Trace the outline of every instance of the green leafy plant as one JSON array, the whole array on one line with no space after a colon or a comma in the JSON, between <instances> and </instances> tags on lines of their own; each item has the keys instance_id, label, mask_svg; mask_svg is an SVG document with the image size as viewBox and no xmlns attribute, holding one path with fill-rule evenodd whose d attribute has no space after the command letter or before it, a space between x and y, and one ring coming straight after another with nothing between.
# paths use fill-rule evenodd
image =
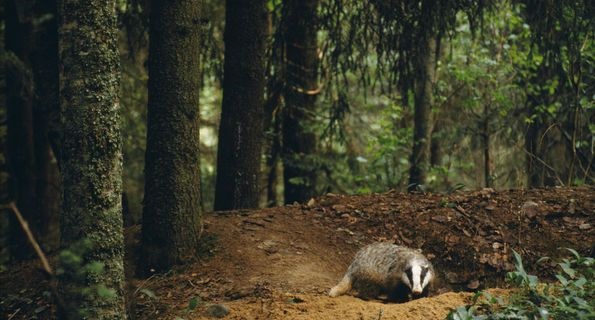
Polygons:
<instances>
[{"instance_id":1,"label":"green leafy plant","mask_svg":"<svg viewBox=\"0 0 595 320\"><path fill-rule=\"evenodd\" d=\"M89 239L84 239L74 243L70 246L59 253L59 267L56 274L59 281L67 282L71 288L68 290L77 290L82 298L88 300L110 300L116 298L116 293L114 289L108 288L102 283L96 283L95 277L104 271L104 265L99 262L85 259L85 255L93 248L93 242ZM81 317L85 317L89 311L84 308L79 308L77 311Z\"/></svg>"},{"instance_id":2,"label":"green leafy plant","mask_svg":"<svg viewBox=\"0 0 595 320\"><path fill-rule=\"evenodd\" d=\"M515 271L509 272L506 277L507 282L518 288L509 296L504 298L492 295L487 292L479 292L474 296L470 305L456 308L449 313L447 320L517 319L595 319L595 273L594 269L595 259L581 256L576 250L566 248L572 254L571 258L564 259L558 264L560 271L554 276L558 281L551 283L540 282L537 276L528 274L524 268L522 258L517 252L513 251L515 262Z\"/></svg>"}]
</instances>

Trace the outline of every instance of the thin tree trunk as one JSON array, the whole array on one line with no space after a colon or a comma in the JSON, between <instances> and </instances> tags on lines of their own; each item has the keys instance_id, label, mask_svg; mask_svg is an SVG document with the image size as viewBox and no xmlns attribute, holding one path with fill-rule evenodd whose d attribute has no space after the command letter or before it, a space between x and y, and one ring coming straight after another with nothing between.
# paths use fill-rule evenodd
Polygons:
<instances>
[{"instance_id":1,"label":"thin tree trunk","mask_svg":"<svg viewBox=\"0 0 595 320\"><path fill-rule=\"evenodd\" d=\"M265 202L267 207L274 207L280 205L279 201L279 196L277 191L279 183L280 171L281 139L281 119L276 115L280 109L282 104L282 84L277 83L269 88L268 97L265 106L264 130L267 132L265 143L265 154L267 155L266 168L266 195Z\"/></svg>"},{"instance_id":2,"label":"thin tree trunk","mask_svg":"<svg viewBox=\"0 0 595 320\"><path fill-rule=\"evenodd\" d=\"M260 195L260 172L262 152L264 109L265 66L264 61L268 31L268 18L265 0L251 1L230 0L226 2L225 51L223 94L217 161L217 173L214 210L225 210L258 207Z\"/></svg>"},{"instance_id":3,"label":"thin tree trunk","mask_svg":"<svg viewBox=\"0 0 595 320\"><path fill-rule=\"evenodd\" d=\"M430 145L429 124L432 102L433 104L433 83L435 75L436 55L436 38L432 37L427 40L427 44L419 54L416 63L418 69L414 87L415 99L413 142L412 153L410 159L411 164L408 191L414 190L420 185L424 185L426 181L426 177L429 166L429 149Z\"/></svg>"},{"instance_id":4,"label":"thin tree trunk","mask_svg":"<svg viewBox=\"0 0 595 320\"><path fill-rule=\"evenodd\" d=\"M431 137L430 150L430 167L438 167L442 165L443 151L442 145L443 141L440 137L442 134L442 124L440 120L437 120L432 129Z\"/></svg>"},{"instance_id":5,"label":"thin tree trunk","mask_svg":"<svg viewBox=\"0 0 595 320\"><path fill-rule=\"evenodd\" d=\"M269 157L267 161L268 174L267 177L267 207L274 207L279 205L279 200L277 194L277 186L279 182L278 164L280 149L279 137L277 136L278 132L275 127L275 136L271 142Z\"/></svg>"},{"instance_id":6,"label":"thin tree trunk","mask_svg":"<svg viewBox=\"0 0 595 320\"><path fill-rule=\"evenodd\" d=\"M493 186L491 167L490 146L491 135L489 125L489 108L486 103L484 107L484 117L482 127L482 132L481 134L483 142L484 164L484 177L485 187L488 188L494 187Z\"/></svg>"},{"instance_id":7,"label":"thin tree trunk","mask_svg":"<svg viewBox=\"0 0 595 320\"><path fill-rule=\"evenodd\" d=\"M283 125L284 197L286 203L305 202L316 194L317 177L318 173L316 163L313 159L316 155L317 139L313 129L315 113L315 104L318 84L317 73L318 62L317 51L317 12L318 0L290 0L286 2L284 34L286 59L285 64L285 79L286 83Z\"/></svg>"},{"instance_id":8,"label":"thin tree trunk","mask_svg":"<svg viewBox=\"0 0 595 320\"><path fill-rule=\"evenodd\" d=\"M545 167L543 163L538 160L543 160L543 141L539 138L543 135L542 125L540 120L537 116L529 126L525 134L525 148L527 152L527 181L529 187L541 187L544 185Z\"/></svg>"},{"instance_id":9,"label":"thin tree trunk","mask_svg":"<svg viewBox=\"0 0 595 320\"><path fill-rule=\"evenodd\" d=\"M60 8L60 96L63 124L62 148L63 210L61 223L62 245L67 246L78 244L84 240L91 241L91 246L82 257L85 264L100 262L104 270L94 272L78 281L69 273L61 284L65 300L71 305L68 309L71 318L78 318L80 310L84 310L88 319L126 319L124 296L124 240L122 226L121 196L122 184L122 143L120 131L119 77L118 31L117 27L116 0L62 0ZM103 286L113 290L114 297L104 299L96 294L85 294L85 289L90 287Z\"/></svg>"},{"instance_id":10,"label":"thin tree trunk","mask_svg":"<svg viewBox=\"0 0 595 320\"><path fill-rule=\"evenodd\" d=\"M138 273L146 276L151 270L159 272L168 270L173 266L195 260L202 228L201 194L200 189L199 120L200 67L199 48L201 2L197 0L152 0L151 7L149 60L148 109L147 142L145 168L145 188L142 233L142 247Z\"/></svg>"}]
</instances>

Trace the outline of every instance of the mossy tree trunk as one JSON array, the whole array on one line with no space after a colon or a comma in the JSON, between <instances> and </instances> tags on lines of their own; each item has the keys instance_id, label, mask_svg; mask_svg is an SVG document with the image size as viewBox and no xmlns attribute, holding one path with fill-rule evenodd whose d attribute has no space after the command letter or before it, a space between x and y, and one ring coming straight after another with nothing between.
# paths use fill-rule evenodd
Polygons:
<instances>
[{"instance_id":1,"label":"mossy tree trunk","mask_svg":"<svg viewBox=\"0 0 595 320\"><path fill-rule=\"evenodd\" d=\"M265 0L250 1L226 0L225 51L223 96L217 159L217 174L215 198L215 210L226 210L242 208L258 208L260 190L259 186L263 135L265 68L264 60L266 49L268 19Z\"/></svg>"},{"instance_id":2,"label":"mossy tree trunk","mask_svg":"<svg viewBox=\"0 0 595 320\"><path fill-rule=\"evenodd\" d=\"M195 260L202 227L201 197L200 188L199 125L200 60L199 56L200 16L201 2L197 0L153 0L151 4L149 57L148 112L147 140L145 164L145 189L143 214L141 258L138 271L145 276L152 269L157 272L166 271L175 265Z\"/></svg>"},{"instance_id":3,"label":"mossy tree trunk","mask_svg":"<svg viewBox=\"0 0 595 320\"><path fill-rule=\"evenodd\" d=\"M411 191L416 189L418 185L424 185L426 181L427 172L429 168L430 152L430 132L429 128L431 109L433 101L433 83L435 75L435 69L437 56L436 51L436 37L431 37L425 41L426 45L420 49L415 63L416 69L416 75L414 81L414 117L413 146L410 161L409 183L408 190Z\"/></svg>"},{"instance_id":4,"label":"mossy tree trunk","mask_svg":"<svg viewBox=\"0 0 595 320\"><path fill-rule=\"evenodd\" d=\"M67 274L61 285L71 318L80 318L79 311L84 310L88 319L126 319L124 299L124 269L123 262L124 248L121 205L122 175L122 144L120 132L119 77L118 31L117 27L116 0L62 0L60 7L59 43L60 57L60 100L62 115L61 171L63 179L63 210L61 222L62 245L67 246L77 244L84 240L89 241L91 245L82 256L85 264L100 262L104 269L91 272L81 281L75 281L76 277ZM114 294L104 298L85 292L85 288L102 286L112 289Z\"/></svg>"},{"instance_id":5,"label":"mossy tree trunk","mask_svg":"<svg viewBox=\"0 0 595 320\"><path fill-rule=\"evenodd\" d=\"M285 15L284 37L285 47L285 106L283 114L283 145L284 183L284 197L286 203L301 202L306 201L316 195L317 167L315 159L317 143L317 138L314 132L315 104L318 84L317 69L318 65L317 48L317 10L318 0L291 0L286 2L284 11Z\"/></svg>"}]
</instances>

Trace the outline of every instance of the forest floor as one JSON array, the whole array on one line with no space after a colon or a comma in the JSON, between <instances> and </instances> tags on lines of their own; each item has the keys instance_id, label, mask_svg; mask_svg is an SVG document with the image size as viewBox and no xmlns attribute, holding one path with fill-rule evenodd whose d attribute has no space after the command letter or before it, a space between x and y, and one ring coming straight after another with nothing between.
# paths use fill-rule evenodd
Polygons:
<instances>
[{"instance_id":1,"label":"forest floor","mask_svg":"<svg viewBox=\"0 0 595 320\"><path fill-rule=\"evenodd\" d=\"M155 275L147 279L130 278L128 285L128 304L130 315L135 319L206 319L214 315L222 304L229 310L226 319L444 319L450 309L468 303L474 291L491 288L505 288L504 275L513 268L512 248L521 253L527 270L545 280L551 279L560 258L569 255L562 247L572 247L584 255L593 255L595 250L595 187L497 191L489 189L449 194L414 194L394 192L362 196L326 195L304 204L249 211L235 211L206 214L203 256L198 262L174 270L164 275ZM361 300L352 296L328 297L327 291L339 281L357 250L364 245L375 241L389 241L422 249L435 266L439 279L432 296L401 304ZM48 319L53 309L44 294L48 289L36 261L13 266L0 273L0 319ZM127 230L127 268L131 271L141 229L137 226ZM553 258L538 264L537 259L545 256ZM507 290L489 289L505 294Z\"/></svg>"}]
</instances>

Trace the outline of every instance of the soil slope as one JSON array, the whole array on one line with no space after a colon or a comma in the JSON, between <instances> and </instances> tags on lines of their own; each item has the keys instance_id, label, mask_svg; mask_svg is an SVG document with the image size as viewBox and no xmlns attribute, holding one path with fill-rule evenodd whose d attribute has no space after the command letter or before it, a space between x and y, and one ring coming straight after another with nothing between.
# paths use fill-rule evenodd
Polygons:
<instances>
[{"instance_id":1,"label":"soil slope","mask_svg":"<svg viewBox=\"0 0 595 320\"><path fill-rule=\"evenodd\" d=\"M545 279L550 278L555 268L554 262L534 263L539 257L548 256L555 259L567 255L560 247L571 247L586 255L592 255L595 241L595 189L587 187L504 191L485 190L450 194L414 194L394 192L361 196L326 195L304 204L250 211L219 212L206 215L203 254L199 261L176 269L165 275L155 275L147 279L135 279L130 274L128 303L130 315L137 319L207 319L214 305L221 304L230 310L224 319L444 319L450 309L466 303L474 291L486 288L504 287L503 279L506 272L512 269L512 248L523 255L527 269ZM434 264L440 278L433 296L401 304L362 300L349 296L331 298L326 295L329 289L339 281L359 247L374 241L389 241L422 249ZM34 315L41 319L50 318L53 309L43 294L45 282L36 270L37 261L12 267L0 275L1 287L0 318L25 319ZM139 235L139 226L127 230L128 268L132 271Z\"/></svg>"}]
</instances>

